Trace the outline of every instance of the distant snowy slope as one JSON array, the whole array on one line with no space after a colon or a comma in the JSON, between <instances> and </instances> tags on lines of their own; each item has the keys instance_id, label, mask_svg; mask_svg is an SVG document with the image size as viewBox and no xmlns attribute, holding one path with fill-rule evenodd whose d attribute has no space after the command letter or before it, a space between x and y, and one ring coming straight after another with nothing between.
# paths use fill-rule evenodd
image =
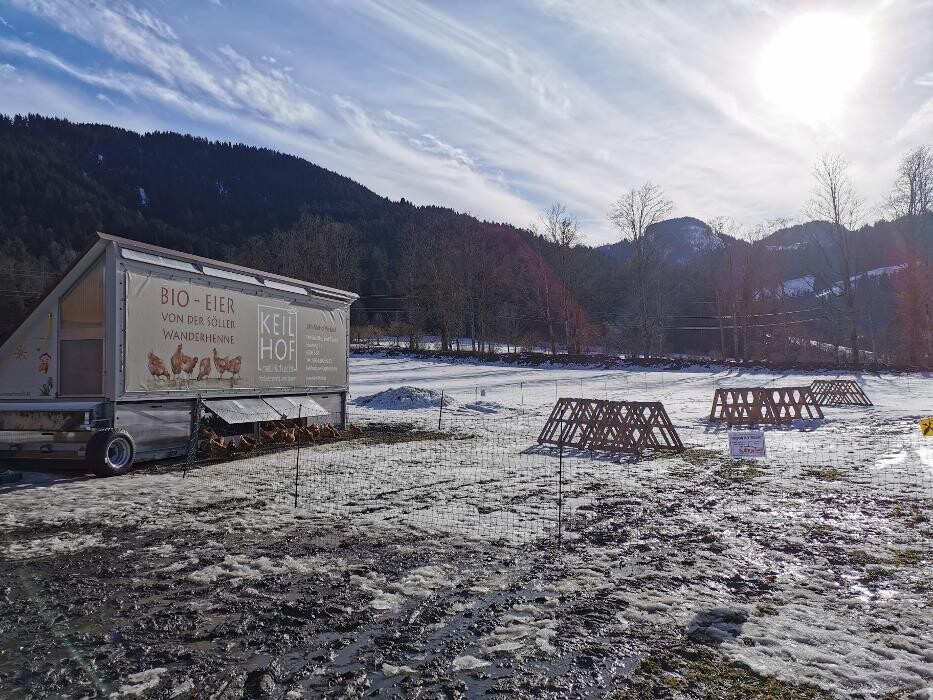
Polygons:
<instances>
[{"instance_id":1,"label":"distant snowy slope","mask_svg":"<svg viewBox=\"0 0 933 700\"><path fill-rule=\"evenodd\" d=\"M872 278L885 276L892 277L905 270L907 267L906 263L897 265L880 267L872 269L851 277L849 281L855 282L863 278ZM821 297L825 297L832 293L838 295L842 294L843 285L841 280L840 280L827 289L818 293L816 296Z\"/></svg>"}]
</instances>

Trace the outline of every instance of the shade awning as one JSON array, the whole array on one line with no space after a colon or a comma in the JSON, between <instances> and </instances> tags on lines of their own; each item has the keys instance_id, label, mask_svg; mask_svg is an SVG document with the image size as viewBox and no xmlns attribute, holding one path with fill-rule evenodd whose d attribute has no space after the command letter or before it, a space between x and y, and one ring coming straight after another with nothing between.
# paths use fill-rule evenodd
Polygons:
<instances>
[{"instance_id":1,"label":"shade awning","mask_svg":"<svg viewBox=\"0 0 933 700\"><path fill-rule=\"evenodd\" d=\"M312 398L305 396L277 396L273 397L264 397L264 401L286 418L313 417L328 415L330 412L325 409Z\"/></svg>"},{"instance_id":2,"label":"shade awning","mask_svg":"<svg viewBox=\"0 0 933 700\"><path fill-rule=\"evenodd\" d=\"M282 414L260 398L240 398L238 399L212 399L203 401L203 406L229 424L247 423L252 422L278 420L282 418Z\"/></svg>"}]
</instances>

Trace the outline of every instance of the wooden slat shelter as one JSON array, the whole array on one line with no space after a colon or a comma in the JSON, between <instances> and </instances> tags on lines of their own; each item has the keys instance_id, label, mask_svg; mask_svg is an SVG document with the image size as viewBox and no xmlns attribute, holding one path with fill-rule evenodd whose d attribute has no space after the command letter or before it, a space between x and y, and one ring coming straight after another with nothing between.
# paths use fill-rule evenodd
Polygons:
<instances>
[{"instance_id":1,"label":"wooden slat shelter","mask_svg":"<svg viewBox=\"0 0 933 700\"><path fill-rule=\"evenodd\" d=\"M725 422L730 425L786 424L799 419L811 420L823 418L823 414L810 387L799 387L788 387L718 388L715 392L709 420L714 421Z\"/></svg>"},{"instance_id":2,"label":"wooden slat shelter","mask_svg":"<svg viewBox=\"0 0 933 700\"><path fill-rule=\"evenodd\" d=\"M583 449L617 452L638 453L646 449L681 452L684 447L661 402L624 402L590 399L560 398L537 439L539 444L563 445Z\"/></svg>"},{"instance_id":3,"label":"wooden slat shelter","mask_svg":"<svg viewBox=\"0 0 933 700\"><path fill-rule=\"evenodd\" d=\"M578 448L585 448L598 417L601 401L592 399L560 398L555 405L537 440L539 444L563 445Z\"/></svg>"},{"instance_id":4,"label":"wooden slat shelter","mask_svg":"<svg viewBox=\"0 0 933 700\"><path fill-rule=\"evenodd\" d=\"M851 405L872 406L873 404L856 380L814 380L811 384L811 388L818 406L832 406Z\"/></svg>"},{"instance_id":5,"label":"wooden slat shelter","mask_svg":"<svg viewBox=\"0 0 933 700\"><path fill-rule=\"evenodd\" d=\"M598 423L588 445L589 449L616 452L639 453L645 449L680 452L684 451L684 447L668 415L661 402L606 402L602 418Z\"/></svg>"}]
</instances>

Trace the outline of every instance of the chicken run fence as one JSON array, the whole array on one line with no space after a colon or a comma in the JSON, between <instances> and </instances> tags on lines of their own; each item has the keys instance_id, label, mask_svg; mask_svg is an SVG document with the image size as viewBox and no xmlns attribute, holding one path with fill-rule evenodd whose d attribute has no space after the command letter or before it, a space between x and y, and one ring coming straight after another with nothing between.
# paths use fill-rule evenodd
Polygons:
<instances>
[{"instance_id":1,"label":"chicken run fence","mask_svg":"<svg viewBox=\"0 0 933 700\"><path fill-rule=\"evenodd\" d=\"M858 542L854 523L875 520L895 529L908 548L930 552L933 536L933 440L922 438L913 421L863 433L835 433L829 438L803 423L766 429L767 457L753 460L728 457L727 427L703 422L675 426L686 449L679 454L649 449L635 456L536 441L551 409L478 415L451 410L445 406L426 411L358 409L349 413L349 428L341 429L338 415L320 414L296 420L266 422L257 438L237 436L235 426L223 435L202 430L180 472L184 477L237 496L285 502L318 518L345 519L374 528L404 529L418 536L460 536L516 545L566 544L585 531L588 537L605 530L605 537L631 537L647 517L673 517L688 510L741 525L767 517L773 523L791 523L814 535L827 531Z\"/></svg>"}]
</instances>

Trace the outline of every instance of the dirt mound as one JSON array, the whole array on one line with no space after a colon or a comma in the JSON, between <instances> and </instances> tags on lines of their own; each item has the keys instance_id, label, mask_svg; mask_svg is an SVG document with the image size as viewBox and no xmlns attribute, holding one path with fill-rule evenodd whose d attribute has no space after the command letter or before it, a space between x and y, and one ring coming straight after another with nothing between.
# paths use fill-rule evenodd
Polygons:
<instances>
[{"instance_id":1,"label":"dirt mound","mask_svg":"<svg viewBox=\"0 0 933 700\"><path fill-rule=\"evenodd\" d=\"M380 410L404 410L434 408L440 407L442 399L442 393L434 390L408 386L388 389L371 395L357 398L355 402L358 406ZM457 403L449 396L443 395L443 403L445 408L453 407Z\"/></svg>"}]
</instances>

